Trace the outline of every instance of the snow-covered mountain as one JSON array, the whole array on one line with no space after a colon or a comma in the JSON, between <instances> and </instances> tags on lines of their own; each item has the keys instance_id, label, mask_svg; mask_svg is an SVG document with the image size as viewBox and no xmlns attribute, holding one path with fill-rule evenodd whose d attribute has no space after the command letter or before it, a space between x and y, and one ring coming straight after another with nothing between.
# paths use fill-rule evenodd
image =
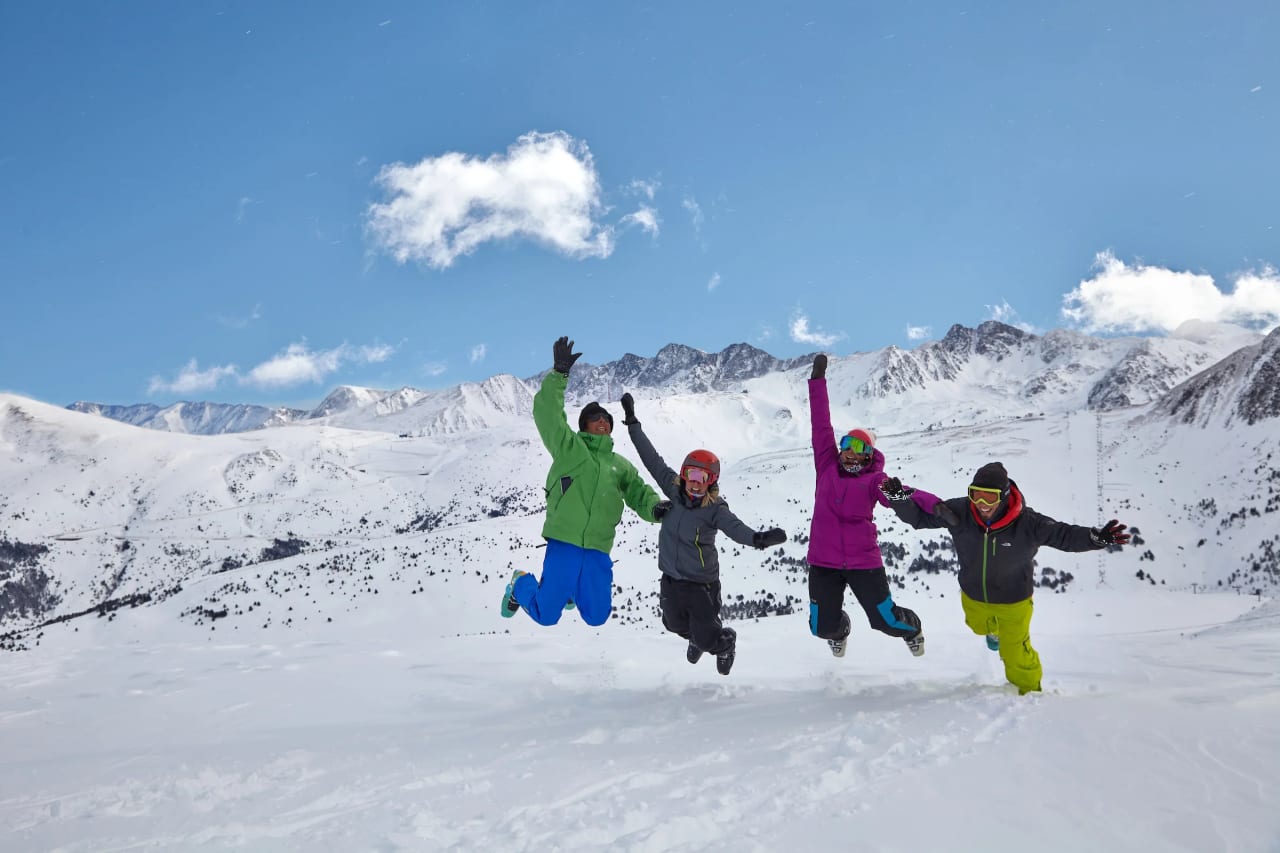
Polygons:
<instances>
[{"instance_id":1,"label":"snow-covered mountain","mask_svg":"<svg viewBox=\"0 0 1280 853\"><path fill-rule=\"evenodd\" d=\"M180 402L162 408L153 404L110 405L81 401L66 406L73 411L100 416L149 429L180 433L207 435L246 431L283 425L311 416L304 410L283 407L275 408L246 404L226 404L206 402Z\"/></svg>"},{"instance_id":2,"label":"snow-covered mountain","mask_svg":"<svg viewBox=\"0 0 1280 853\"><path fill-rule=\"evenodd\" d=\"M1099 338L1061 329L1038 336L993 320L972 328L954 325L942 339L908 350L891 347L849 356L845 370L861 377L851 397L862 398L871 412L898 407L905 395L921 390L955 403L922 415L916 426L953 424L1022 412L1076 410L1107 411L1150 403L1173 387L1236 349L1260 342L1259 334L1223 324L1189 323L1167 338ZM311 413L278 418L270 425L301 420L321 420L326 424L417 435L443 435L500 423L508 416L527 417L532 397L544 373L524 380L503 376L433 392L405 387L394 392L353 386L336 387ZM715 354L671 343L650 359L631 354L600 366L579 362L571 376L567 397L577 402L618 400L625 390L650 397L742 391L752 379L808 368L813 356L781 360L747 344L735 344ZM137 424L141 407L97 407L93 412ZM210 433L239 431L232 420L224 430L211 420L206 427L188 422L176 431ZM163 429L164 419L150 418L147 423ZM247 418L248 429L263 425Z\"/></svg>"},{"instance_id":3,"label":"snow-covered mountain","mask_svg":"<svg viewBox=\"0 0 1280 853\"><path fill-rule=\"evenodd\" d=\"M1173 389L1162 399L1157 409L1158 415L1204 426L1221 424L1228 427L1237 420L1251 425L1280 417L1280 329L1272 331L1262 342L1241 349Z\"/></svg>"},{"instance_id":4,"label":"snow-covered mountain","mask_svg":"<svg viewBox=\"0 0 1280 853\"><path fill-rule=\"evenodd\" d=\"M419 398L405 389L390 396L409 405L380 407L389 395L347 387L330 396L329 414L271 429L207 436L152 432L10 396L0 398L0 536L0 576L15 584L0 615L13 624L31 624L137 596L163 597L231 572L244 585L248 566L303 556L307 572L336 562L357 573L386 562L447 574L478 558L484 583L501 581L502 567L536 562L546 458L530 419L534 381L500 375ZM837 429L869 425L879 433L891 470L937 493L958 494L974 467L994 457L1005 461L1035 507L1056 517L1094 522L1121 515L1151 544L1108 558L1110 571L1167 584L1271 588L1279 543L1270 514L1280 508L1280 460L1274 460L1276 337L1203 328L1168 339L1095 339L1066 331L1034 336L996 322L973 329L954 327L944 339L909 352L893 349L833 358L827 374ZM652 361L628 358L574 375L567 415L572 423L583 401L598 398L620 415L613 392L634 388L641 420L659 448L673 458L698 445L714 449L726 463L726 487L744 499L747 514L795 532L806 530L812 482L808 458L807 360L779 361L743 346L713 356L669 346ZM899 529L891 518L883 524L896 569L925 583L940 540ZM795 566L750 553L761 602L794 596ZM1052 555L1045 567L1076 576L1102 571L1095 558ZM649 553L651 530L623 525L620 555ZM1214 454L1204 454L1201 424L1215 424ZM480 542L501 543L513 553L498 563ZM432 550L404 558L425 536ZM623 431L615 435L621 453L633 453ZM1121 398L1153 403L1111 408ZM237 597L261 595L251 583Z\"/></svg>"}]
</instances>

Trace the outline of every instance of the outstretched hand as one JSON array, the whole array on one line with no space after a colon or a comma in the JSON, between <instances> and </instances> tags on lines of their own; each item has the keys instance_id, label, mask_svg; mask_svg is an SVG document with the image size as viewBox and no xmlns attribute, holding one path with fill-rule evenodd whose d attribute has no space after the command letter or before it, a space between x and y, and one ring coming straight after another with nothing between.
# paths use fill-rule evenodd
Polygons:
<instances>
[{"instance_id":1,"label":"outstretched hand","mask_svg":"<svg viewBox=\"0 0 1280 853\"><path fill-rule=\"evenodd\" d=\"M781 544L786 541L787 537L786 532L779 528L775 527L767 530L755 532L753 536L753 546L758 549L761 549Z\"/></svg>"},{"instance_id":2,"label":"outstretched hand","mask_svg":"<svg viewBox=\"0 0 1280 853\"><path fill-rule=\"evenodd\" d=\"M815 358L813 364L811 379L821 379L825 378L825 374L827 367L828 360L826 355L819 353Z\"/></svg>"},{"instance_id":3,"label":"outstretched hand","mask_svg":"<svg viewBox=\"0 0 1280 853\"><path fill-rule=\"evenodd\" d=\"M914 492L914 488L903 485L898 477L889 477L882 481L879 485L880 490L887 500L894 502L898 502L908 500Z\"/></svg>"},{"instance_id":4,"label":"outstretched hand","mask_svg":"<svg viewBox=\"0 0 1280 853\"><path fill-rule=\"evenodd\" d=\"M640 423L636 418L634 408L634 399L630 393L624 393L621 398L621 404L623 409L624 415L622 422L625 425L637 425Z\"/></svg>"},{"instance_id":5,"label":"outstretched hand","mask_svg":"<svg viewBox=\"0 0 1280 853\"><path fill-rule=\"evenodd\" d=\"M652 514L655 521L659 521L668 513L672 506L671 500L663 500L656 503L653 508Z\"/></svg>"},{"instance_id":6,"label":"outstretched hand","mask_svg":"<svg viewBox=\"0 0 1280 853\"><path fill-rule=\"evenodd\" d=\"M553 364L556 371L567 376L574 364L581 354L572 352L575 343L566 336L562 336L553 344Z\"/></svg>"},{"instance_id":7,"label":"outstretched hand","mask_svg":"<svg viewBox=\"0 0 1280 853\"><path fill-rule=\"evenodd\" d=\"M1129 534L1125 532L1127 525L1121 524L1116 519L1112 519L1107 524L1100 528L1092 528L1090 532L1093 542L1100 546L1119 546L1128 544L1131 538Z\"/></svg>"}]
</instances>

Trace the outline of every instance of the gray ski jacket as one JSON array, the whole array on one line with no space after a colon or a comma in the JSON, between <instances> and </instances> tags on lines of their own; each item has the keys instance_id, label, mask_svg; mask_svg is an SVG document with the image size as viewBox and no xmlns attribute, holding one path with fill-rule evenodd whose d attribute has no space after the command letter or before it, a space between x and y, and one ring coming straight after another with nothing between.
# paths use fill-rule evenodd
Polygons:
<instances>
[{"instance_id":1,"label":"gray ski jacket","mask_svg":"<svg viewBox=\"0 0 1280 853\"><path fill-rule=\"evenodd\" d=\"M719 580L719 562L715 541L716 533L721 532L739 544L753 546L756 533L736 516L721 497L708 495L696 506L691 505L678 473L665 462L644 433L639 423L628 425L629 434L644 465L663 493L672 503L671 509L662 517L659 538L659 567L662 573L676 580L707 583Z\"/></svg>"}]
</instances>

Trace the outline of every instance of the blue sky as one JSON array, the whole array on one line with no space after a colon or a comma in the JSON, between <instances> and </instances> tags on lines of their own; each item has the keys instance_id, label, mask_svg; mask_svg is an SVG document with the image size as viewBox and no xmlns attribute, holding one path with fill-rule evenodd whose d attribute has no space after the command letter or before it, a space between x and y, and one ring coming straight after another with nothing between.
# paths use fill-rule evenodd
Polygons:
<instances>
[{"instance_id":1,"label":"blue sky","mask_svg":"<svg viewBox=\"0 0 1280 853\"><path fill-rule=\"evenodd\" d=\"M979 3L419 3L13 3L0 8L0 282L7 319L0 341L0 388L56 403L209 400L303 404L342 384L436 388L505 372L527 377L550 365L551 341L567 333L594 363L679 342L710 351L744 340L780 356L907 346L994 317L1040 332L1061 326L1108 333L1169 331L1184 319L1229 320L1268 330L1280 323L1280 157L1280 63L1273 48L1280 12L1275 2Z\"/></svg>"}]
</instances>

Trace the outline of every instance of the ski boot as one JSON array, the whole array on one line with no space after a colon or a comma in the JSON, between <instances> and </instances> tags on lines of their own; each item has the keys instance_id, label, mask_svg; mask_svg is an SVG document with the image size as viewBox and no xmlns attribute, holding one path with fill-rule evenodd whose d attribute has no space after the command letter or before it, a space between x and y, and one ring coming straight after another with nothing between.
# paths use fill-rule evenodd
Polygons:
<instances>
[{"instance_id":1,"label":"ski boot","mask_svg":"<svg viewBox=\"0 0 1280 853\"><path fill-rule=\"evenodd\" d=\"M723 630L722 639L727 638L729 643L728 648L717 655L716 662L716 667L719 674L726 676L729 674L735 659L736 647L736 632L732 629L727 628Z\"/></svg>"},{"instance_id":2,"label":"ski boot","mask_svg":"<svg viewBox=\"0 0 1280 853\"><path fill-rule=\"evenodd\" d=\"M505 618L511 618L521 608L514 597L514 588L516 580L523 575L528 573L518 569L513 572L511 579L506 586L501 607L501 615Z\"/></svg>"},{"instance_id":3,"label":"ski boot","mask_svg":"<svg viewBox=\"0 0 1280 853\"><path fill-rule=\"evenodd\" d=\"M686 658L690 664L696 664L700 659L703 653L701 649L695 645L693 641L690 639L686 653Z\"/></svg>"}]
</instances>

